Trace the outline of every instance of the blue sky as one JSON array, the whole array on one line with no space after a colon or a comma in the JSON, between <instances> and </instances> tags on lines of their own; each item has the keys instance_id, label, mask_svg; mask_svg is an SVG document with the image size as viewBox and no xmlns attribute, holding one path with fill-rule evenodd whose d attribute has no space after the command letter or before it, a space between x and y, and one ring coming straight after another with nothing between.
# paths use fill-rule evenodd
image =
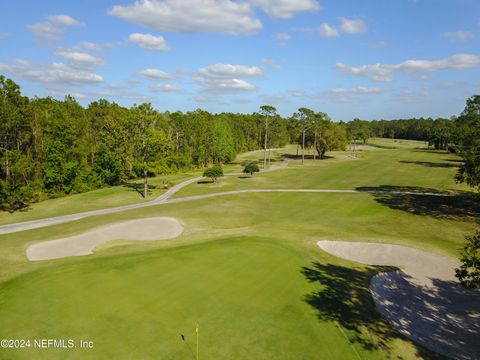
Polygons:
<instances>
[{"instance_id":1,"label":"blue sky","mask_svg":"<svg viewBox=\"0 0 480 360\"><path fill-rule=\"evenodd\" d=\"M466 98L480 91L480 0L237 0L119 0L35 1L20 0L13 2L0 1L0 73L15 80L27 96L51 96L61 99L69 92L83 104L102 98L127 106L148 101L160 111L187 111L200 108L213 112L224 111L250 113L265 104L274 105L282 115L288 116L303 106L327 113L335 120L419 117L449 117L462 111Z\"/></svg>"}]
</instances>

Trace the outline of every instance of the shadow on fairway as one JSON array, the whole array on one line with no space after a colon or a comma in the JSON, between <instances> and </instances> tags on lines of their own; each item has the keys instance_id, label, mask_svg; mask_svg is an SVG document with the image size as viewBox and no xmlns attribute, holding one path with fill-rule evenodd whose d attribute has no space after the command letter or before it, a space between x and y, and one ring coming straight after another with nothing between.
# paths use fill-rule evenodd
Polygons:
<instances>
[{"instance_id":1,"label":"shadow on fairway","mask_svg":"<svg viewBox=\"0 0 480 360\"><path fill-rule=\"evenodd\" d=\"M143 194L144 187L143 183L128 183L122 186L133 190L134 191L135 191L143 197L144 197L144 192ZM155 187L157 186L149 184L147 185L148 189L148 194L151 195L152 190L157 188Z\"/></svg>"},{"instance_id":2,"label":"shadow on fairway","mask_svg":"<svg viewBox=\"0 0 480 360\"><path fill-rule=\"evenodd\" d=\"M413 151L416 152L423 152L435 154L444 154L444 155L449 153L448 151L444 150L439 150L427 149L417 148Z\"/></svg>"},{"instance_id":3,"label":"shadow on fairway","mask_svg":"<svg viewBox=\"0 0 480 360\"><path fill-rule=\"evenodd\" d=\"M382 318L377 311L369 289L370 279L380 272L385 272L397 270L393 267L379 266L373 266L363 270L354 269L330 264L323 264L315 262L308 267L302 267L301 272L308 281L317 285L320 289L304 296L304 301L314 308L320 321L333 321L348 330L347 339L354 344L358 344L367 350L389 350L389 342L397 338L406 339ZM431 359L443 359L443 357L437 356L428 350L414 343L419 357Z\"/></svg>"},{"instance_id":4,"label":"shadow on fairway","mask_svg":"<svg viewBox=\"0 0 480 360\"><path fill-rule=\"evenodd\" d=\"M302 159L302 155L301 154L297 155L293 154L283 154L281 155L285 158L292 159ZM322 159L320 159L318 155L316 155L314 160L325 160L333 158L333 156L330 156L324 155ZM307 160L313 160L314 158L314 156L310 154L305 154L304 157Z\"/></svg>"},{"instance_id":5,"label":"shadow on fairway","mask_svg":"<svg viewBox=\"0 0 480 360\"><path fill-rule=\"evenodd\" d=\"M462 159L441 159L444 161L453 162L460 163L464 163L464 160Z\"/></svg>"},{"instance_id":6,"label":"shadow on fairway","mask_svg":"<svg viewBox=\"0 0 480 360\"><path fill-rule=\"evenodd\" d=\"M399 163L406 164L412 164L424 166L428 167L439 168L456 168L459 166L456 164L448 163L444 162L440 163L436 162L416 161L399 161Z\"/></svg>"},{"instance_id":7,"label":"shadow on fairway","mask_svg":"<svg viewBox=\"0 0 480 360\"><path fill-rule=\"evenodd\" d=\"M382 185L377 187L357 187L356 190L361 191L372 192L376 202L392 209L405 211L413 214L431 216L436 218L451 219L468 219L476 221L480 216L480 195L469 192L458 192L449 196L439 196L415 194L405 194L405 192L414 193L449 194L449 192L428 188L409 186L400 186Z\"/></svg>"},{"instance_id":8,"label":"shadow on fairway","mask_svg":"<svg viewBox=\"0 0 480 360\"><path fill-rule=\"evenodd\" d=\"M371 143L367 143L364 145L366 145L377 148L386 149L398 149L398 147L385 145Z\"/></svg>"}]
</instances>

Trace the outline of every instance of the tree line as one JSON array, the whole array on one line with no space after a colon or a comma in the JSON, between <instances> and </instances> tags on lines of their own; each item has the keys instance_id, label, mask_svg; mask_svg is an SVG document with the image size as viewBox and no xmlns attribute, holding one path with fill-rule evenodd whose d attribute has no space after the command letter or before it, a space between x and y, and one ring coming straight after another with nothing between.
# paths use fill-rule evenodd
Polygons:
<instances>
[{"instance_id":1,"label":"tree line","mask_svg":"<svg viewBox=\"0 0 480 360\"><path fill-rule=\"evenodd\" d=\"M281 118L273 106L262 106L258 113L246 114L227 113L213 114L199 109L191 112L159 112L146 103L127 108L103 99L91 103L86 107L81 106L73 97L68 95L61 101L48 97L31 99L22 95L19 85L10 79L0 76L0 209L11 211L21 209L33 202L66 194L78 193L143 177L146 186L147 177L231 162L241 152L282 147L288 143L301 142L300 132L306 132L303 122L310 121L304 146L316 146L320 159L326 151L344 147L347 141L345 128L333 123L324 113L317 114L309 109L308 116L293 116L289 119ZM316 127L309 126L315 121Z\"/></svg>"},{"instance_id":2,"label":"tree line","mask_svg":"<svg viewBox=\"0 0 480 360\"><path fill-rule=\"evenodd\" d=\"M443 118L431 119L433 118L418 118L391 120L362 120L357 118L347 124L350 132L355 140L366 142L369 138L374 137L424 141L437 150L449 150L454 151L454 145L461 139L461 133L458 133L457 121L457 117L453 117L449 119Z\"/></svg>"}]
</instances>

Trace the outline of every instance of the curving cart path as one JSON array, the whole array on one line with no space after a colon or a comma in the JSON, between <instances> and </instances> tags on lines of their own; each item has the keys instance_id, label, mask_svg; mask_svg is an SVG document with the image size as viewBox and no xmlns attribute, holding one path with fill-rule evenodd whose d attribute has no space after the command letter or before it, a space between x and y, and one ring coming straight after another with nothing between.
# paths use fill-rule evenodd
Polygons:
<instances>
[{"instance_id":1,"label":"curving cart path","mask_svg":"<svg viewBox=\"0 0 480 360\"><path fill-rule=\"evenodd\" d=\"M192 201L221 196L249 193L359 193L382 194L403 194L407 195L452 196L449 194L424 192L422 193L417 192L379 191L357 190L316 189L256 189L229 191L183 197L171 199L171 197L183 188L193 183L200 181L203 177L197 177L185 181L174 186L160 196L152 200L147 202L97 210L90 211L48 218L16 223L3 225L0 225L0 235L4 234L17 232L59 224L73 221L92 216L116 213L141 208L165 204ZM264 172L274 171L288 166L288 162L286 159L282 164L263 171ZM225 176L233 176L239 174L225 174Z\"/></svg>"}]
</instances>

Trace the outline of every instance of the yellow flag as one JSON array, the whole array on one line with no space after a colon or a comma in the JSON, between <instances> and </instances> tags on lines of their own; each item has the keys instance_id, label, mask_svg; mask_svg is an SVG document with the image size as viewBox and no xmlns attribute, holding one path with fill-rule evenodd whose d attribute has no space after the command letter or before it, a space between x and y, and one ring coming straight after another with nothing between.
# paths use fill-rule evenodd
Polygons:
<instances>
[{"instance_id":1,"label":"yellow flag","mask_svg":"<svg viewBox=\"0 0 480 360\"><path fill-rule=\"evenodd\" d=\"M196 328L196 333L200 332L199 331L199 326L197 323Z\"/></svg>"}]
</instances>

